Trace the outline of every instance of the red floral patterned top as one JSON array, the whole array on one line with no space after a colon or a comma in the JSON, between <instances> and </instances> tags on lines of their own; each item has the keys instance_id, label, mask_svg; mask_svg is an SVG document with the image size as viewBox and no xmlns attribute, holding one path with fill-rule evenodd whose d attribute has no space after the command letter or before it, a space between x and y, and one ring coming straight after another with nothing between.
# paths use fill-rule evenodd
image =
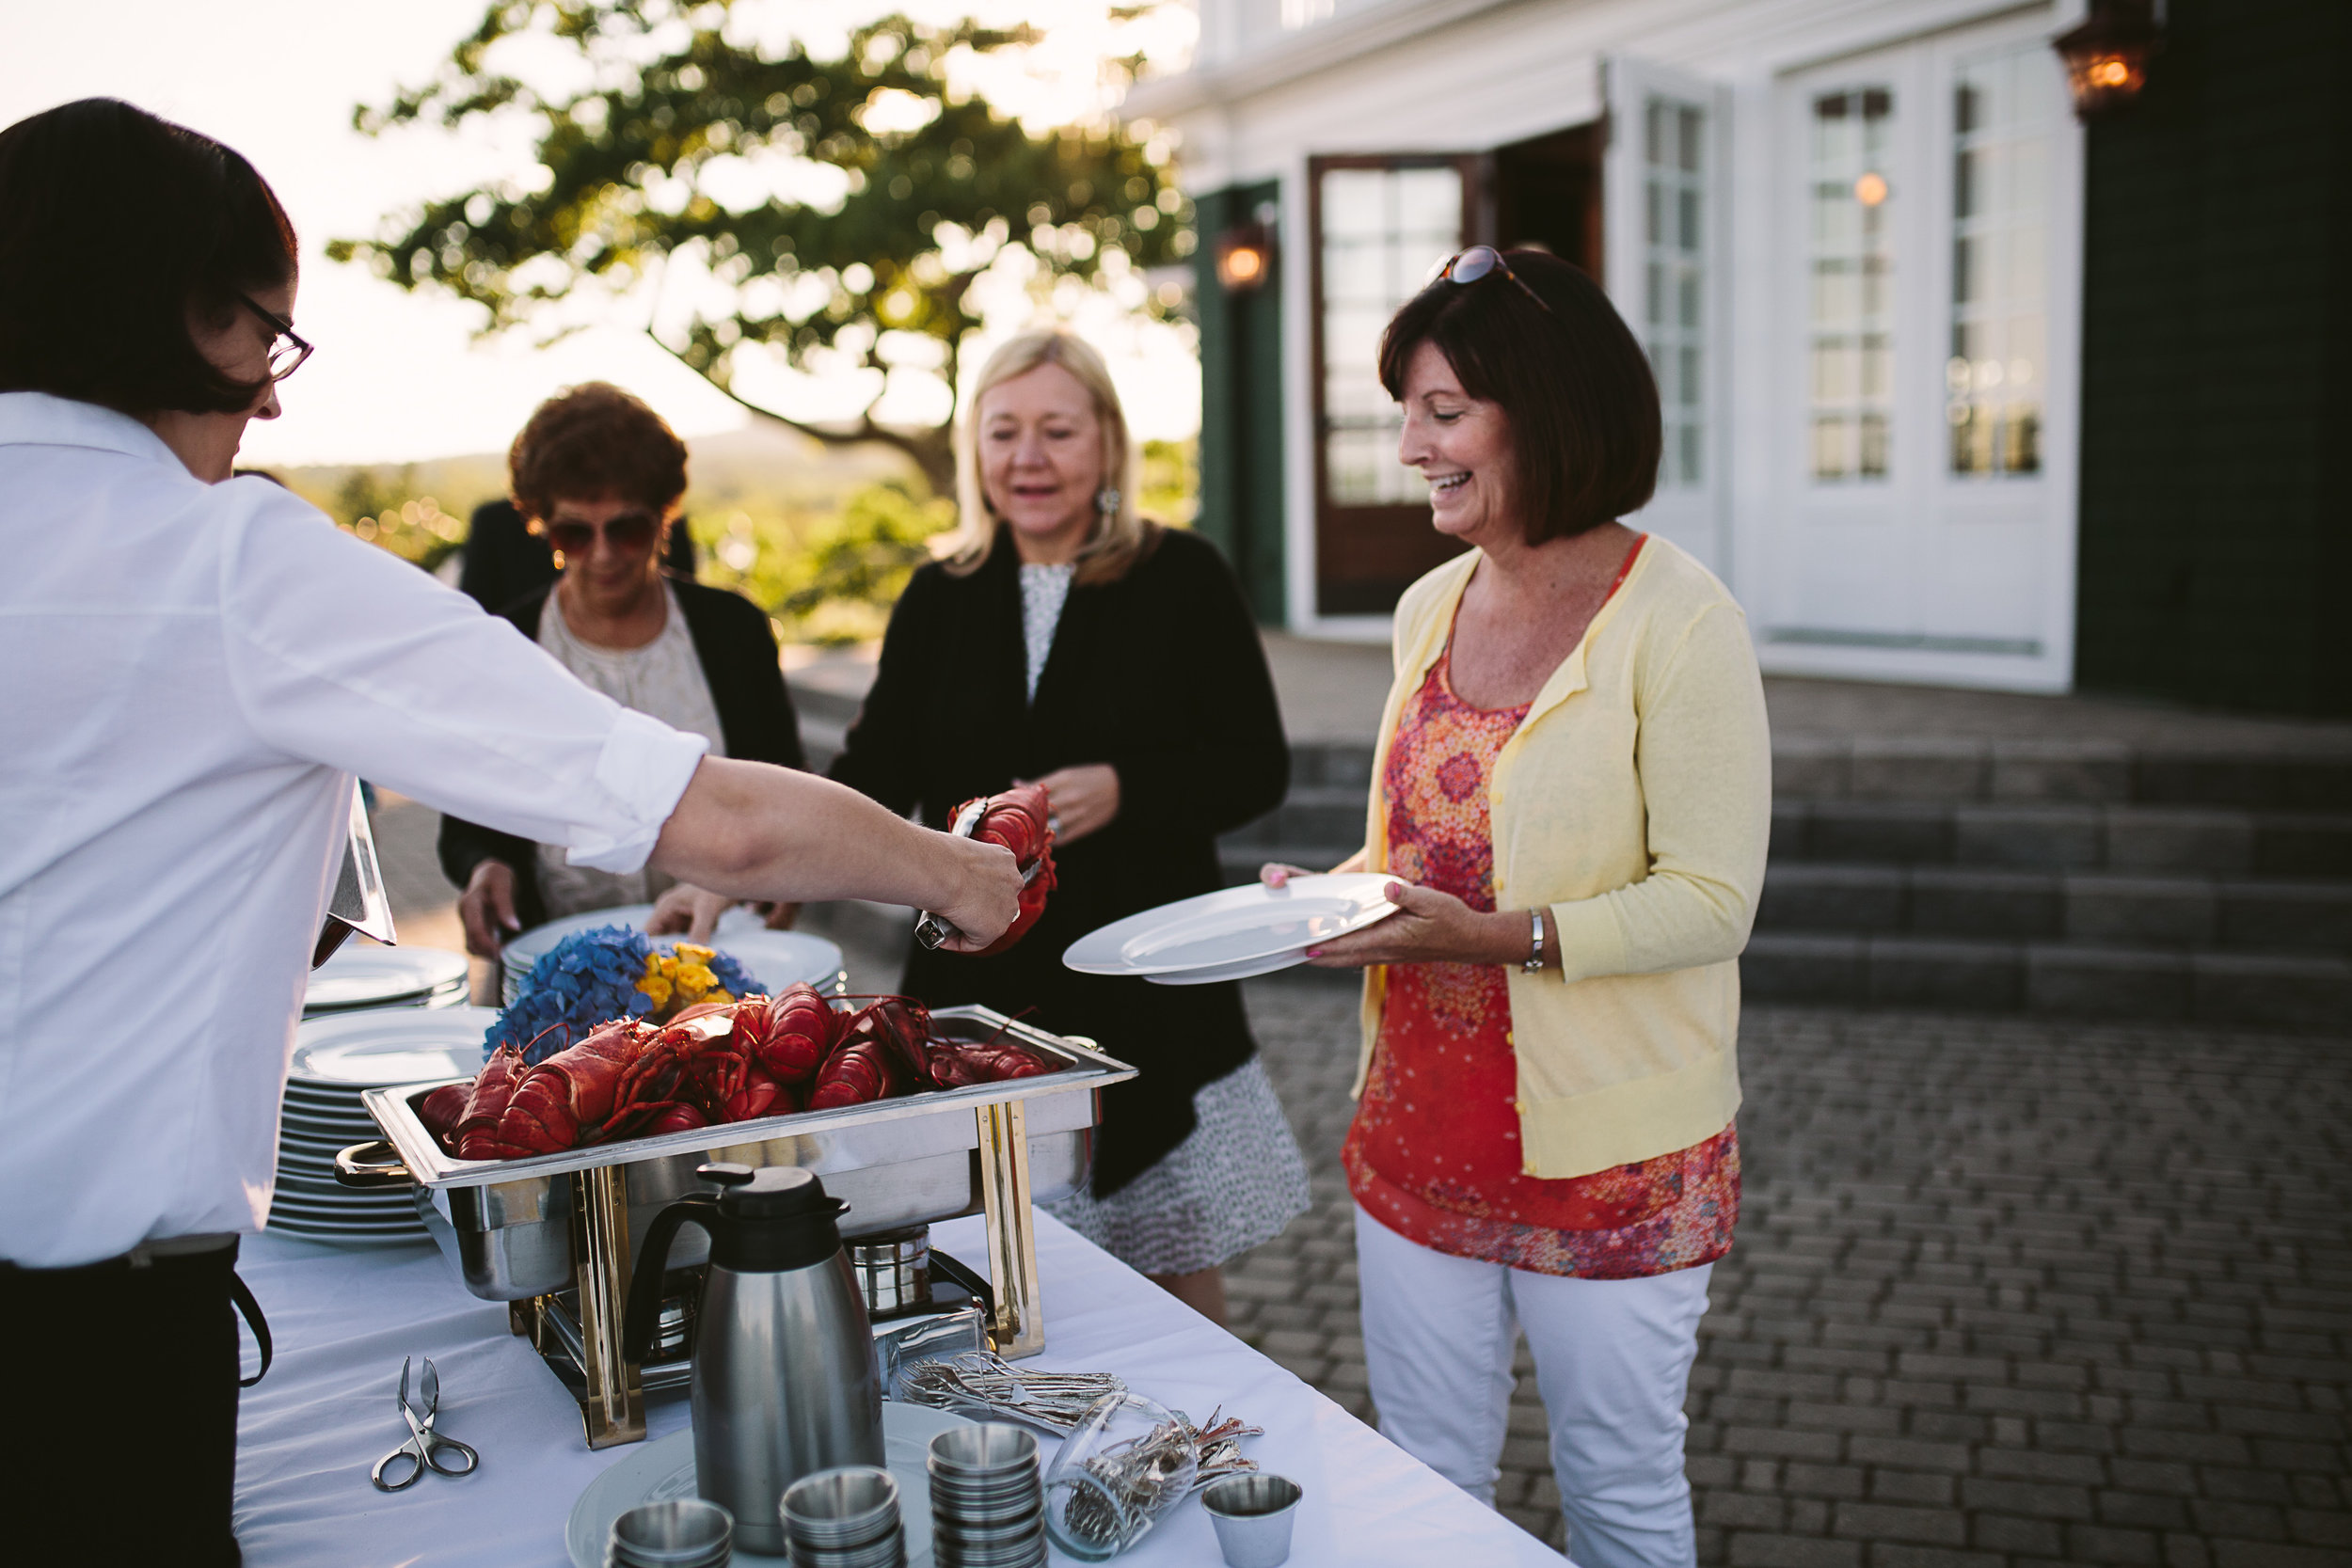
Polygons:
<instances>
[{"instance_id":1,"label":"red floral patterned top","mask_svg":"<svg viewBox=\"0 0 2352 1568\"><path fill-rule=\"evenodd\" d=\"M1381 1224L1432 1250L1544 1274L1597 1278L1644 1277L1710 1262L1728 1250L1739 1212L1740 1159L1735 1127L1692 1148L1579 1178L1549 1180L1525 1174L1517 1110L1517 1078L1506 977L1501 966L1425 962L1390 967L1381 1022L1367 1083L1343 1151L1352 1195ZM1403 711L1384 768L1390 868L1399 878L1451 893L1482 911L1495 909L1487 785L1495 759L1528 708L1473 708L1451 690L1449 646Z\"/></svg>"}]
</instances>

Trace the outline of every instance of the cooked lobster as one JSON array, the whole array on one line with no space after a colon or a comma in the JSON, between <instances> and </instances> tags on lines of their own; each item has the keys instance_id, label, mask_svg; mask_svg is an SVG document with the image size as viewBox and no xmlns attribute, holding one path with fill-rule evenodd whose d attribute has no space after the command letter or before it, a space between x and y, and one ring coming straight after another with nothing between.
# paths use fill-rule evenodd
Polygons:
<instances>
[{"instance_id":1,"label":"cooked lobster","mask_svg":"<svg viewBox=\"0 0 2352 1568\"><path fill-rule=\"evenodd\" d=\"M1054 1069L1035 1054L997 1040L964 1042L934 1038L929 1011L919 1001L897 996L867 998L852 1011L838 1011L812 988L798 984L776 995L690 1007L660 1028L632 1019L611 1022L533 1067L515 1046L501 1047L470 1085L446 1085L421 1101L419 1114L444 1146L467 1160L506 1159L559 1151L617 1138L679 1132L799 1112L858 1104L921 1091L1034 1075Z\"/></svg>"},{"instance_id":2,"label":"cooked lobster","mask_svg":"<svg viewBox=\"0 0 2352 1568\"><path fill-rule=\"evenodd\" d=\"M1057 885L1052 851L1054 838L1048 792L1038 784L1024 784L958 808L957 817L976 802L983 808L970 837L1009 848L1025 876L1015 919L1003 934L975 956L993 956L1010 948L1041 916L1048 894Z\"/></svg>"}]
</instances>

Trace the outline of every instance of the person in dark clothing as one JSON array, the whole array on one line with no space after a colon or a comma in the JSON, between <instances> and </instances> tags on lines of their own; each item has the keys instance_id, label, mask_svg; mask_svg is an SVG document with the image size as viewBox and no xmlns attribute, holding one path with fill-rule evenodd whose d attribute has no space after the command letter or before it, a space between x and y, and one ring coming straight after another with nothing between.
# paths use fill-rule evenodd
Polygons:
<instances>
[{"instance_id":1,"label":"person in dark clothing","mask_svg":"<svg viewBox=\"0 0 2352 1568\"><path fill-rule=\"evenodd\" d=\"M933 1006L980 1002L1056 1032L1085 1035L1143 1072L1104 1093L1091 1189L1054 1207L1062 1218L1212 1317L1222 1320L1221 1261L1272 1236L1308 1205L1304 1166L1256 1053L1235 984L1158 988L1140 980L1073 974L1060 960L1071 942L1115 919L1222 886L1215 838L1279 805L1288 786L1288 750L1263 652L1236 578L1209 543L1142 520L1133 506L1133 452L1108 373L1091 348L1062 333L1035 333L1005 345L982 371L961 451L964 529L950 557L917 569L891 616L875 683L831 773L893 809L944 826L962 801L1030 779L1047 787L1057 819L1057 883L1037 926L1011 950L987 958L913 949L902 989Z\"/></svg>"},{"instance_id":2,"label":"person in dark clothing","mask_svg":"<svg viewBox=\"0 0 2352 1568\"><path fill-rule=\"evenodd\" d=\"M483 503L473 511L461 558L458 588L492 613L499 613L553 585L561 574L555 562L553 548L544 533L533 532L528 520L510 498L499 498ZM696 572L696 549L689 531L681 524L669 528L661 558L663 568L675 577L691 580Z\"/></svg>"},{"instance_id":3,"label":"person in dark clothing","mask_svg":"<svg viewBox=\"0 0 2352 1568\"><path fill-rule=\"evenodd\" d=\"M651 408L615 387L593 382L563 393L538 408L510 451L515 513L527 517L555 576L495 610L585 683L628 706L709 739L714 754L803 768L805 761L769 618L747 599L662 569L664 538L673 535L686 481L685 446ZM563 847L540 845L455 817L444 817L437 846L444 873L463 890L459 907L469 952L494 959L510 933L570 913L653 900L674 883L653 871L616 875L570 864ZM771 921L788 924L792 906L776 906Z\"/></svg>"}]
</instances>

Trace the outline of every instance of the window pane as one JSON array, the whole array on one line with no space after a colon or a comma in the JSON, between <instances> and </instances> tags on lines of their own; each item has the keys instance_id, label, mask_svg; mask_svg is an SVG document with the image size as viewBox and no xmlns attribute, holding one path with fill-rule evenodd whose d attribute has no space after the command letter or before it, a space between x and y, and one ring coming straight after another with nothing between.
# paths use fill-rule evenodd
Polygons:
<instances>
[{"instance_id":1,"label":"window pane","mask_svg":"<svg viewBox=\"0 0 2352 1568\"><path fill-rule=\"evenodd\" d=\"M1898 196L1888 161L1895 101L1889 89L1866 86L1819 95L1814 99L1809 177L1811 422L1809 469L1818 483L1884 478L1890 469L1889 429L1893 389L1893 204Z\"/></svg>"},{"instance_id":2,"label":"window pane","mask_svg":"<svg viewBox=\"0 0 2352 1568\"><path fill-rule=\"evenodd\" d=\"M1704 107L1654 95L1647 98L1641 113L1645 132L1643 181L1644 305L1641 337L1669 414L1658 481L1661 489L1699 485L1704 480L1699 459L1705 446L1705 385L1700 372L1705 330L1703 227L1707 187Z\"/></svg>"},{"instance_id":3,"label":"window pane","mask_svg":"<svg viewBox=\"0 0 2352 1568\"><path fill-rule=\"evenodd\" d=\"M1421 288L1430 269L1460 247L1461 182L1454 167L1330 169L1320 174L1322 245L1318 261L1323 299L1324 462L1328 500L1341 505L1410 504L1426 499L1426 487L1418 475L1396 462L1400 417L1377 377L1377 339L1391 315Z\"/></svg>"},{"instance_id":4,"label":"window pane","mask_svg":"<svg viewBox=\"0 0 2352 1568\"><path fill-rule=\"evenodd\" d=\"M1955 476L2026 476L2040 473L2046 240L2048 149L2064 106L2058 65L2046 48L2021 47L1963 64L1955 75L1951 355L1946 369L1947 420L1952 434L1948 467Z\"/></svg>"}]
</instances>

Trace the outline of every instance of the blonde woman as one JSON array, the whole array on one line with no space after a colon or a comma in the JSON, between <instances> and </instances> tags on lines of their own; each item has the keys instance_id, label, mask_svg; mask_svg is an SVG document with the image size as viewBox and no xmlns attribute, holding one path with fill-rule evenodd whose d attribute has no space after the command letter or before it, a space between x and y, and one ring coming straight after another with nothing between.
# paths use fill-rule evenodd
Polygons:
<instances>
[{"instance_id":1,"label":"blonde woman","mask_svg":"<svg viewBox=\"0 0 2352 1568\"><path fill-rule=\"evenodd\" d=\"M1038 331L1005 344L983 366L960 438L962 526L944 559L917 571L893 613L874 685L832 774L891 807L944 828L960 801L1031 779L1047 787L1058 823L1058 884L1039 925L1011 951L988 958L913 949L903 989L935 1006L979 1002L1059 1032L1087 1035L1144 1071L1105 1094L1091 1189L1057 1207L1059 1216L1215 1320L1223 1321L1222 1261L1277 1233L1309 1204L1304 1165L1255 1053L1235 985L1168 988L1068 972L1059 960L1068 943L1110 920L1221 886L1215 837L1274 808L1288 787L1287 744L1257 631L1232 572L1206 541L1145 521L1135 508L1135 452L1108 372L1093 349L1068 334Z\"/></svg>"}]
</instances>

